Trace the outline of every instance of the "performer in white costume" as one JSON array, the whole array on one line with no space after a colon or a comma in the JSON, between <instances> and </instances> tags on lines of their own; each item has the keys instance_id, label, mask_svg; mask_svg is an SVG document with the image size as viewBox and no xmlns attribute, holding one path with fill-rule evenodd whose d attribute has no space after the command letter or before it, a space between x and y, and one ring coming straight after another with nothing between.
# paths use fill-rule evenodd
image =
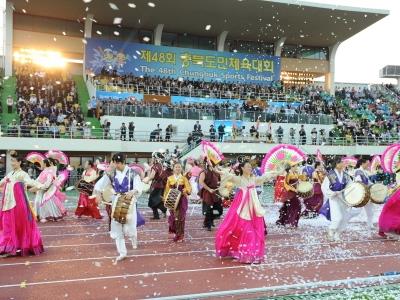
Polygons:
<instances>
[{"instance_id":1,"label":"performer in white costume","mask_svg":"<svg viewBox=\"0 0 400 300\"><path fill-rule=\"evenodd\" d=\"M362 183L368 187L369 187L373 184L369 178L368 168L369 162L368 160L364 159L360 159L357 164L357 168L355 171L355 181L358 182ZM362 208L366 211L365 212L367 217L367 224L370 229L374 229L374 224L373 220L374 214L374 210L376 207L376 205L370 201Z\"/></svg>"},{"instance_id":2,"label":"performer in white costume","mask_svg":"<svg viewBox=\"0 0 400 300\"><path fill-rule=\"evenodd\" d=\"M115 261L120 261L126 258L127 254L127 249L125 243L125 237L131 240L132 248L137 250L137 232L138 218L141 218L137 211L136 204L138 197L142 194L143 185L139 175L125 164L125 157L122 153L118 153L113 156L112 161L115 170L107 173L96 183L94 190L95 194L101 193L108 188L112 187L115 192L114 196L112 198L112 215L110 236L115 240L117 249L119 255ZM126 198L132 199L130 204L125 223L121 223L116 220L114 212L115 212L118 200L122 194L124 194Z\"/></svg>"},{"instance_id":3,"label":"performer in white costume","mask_svg":"<svg viewBox=\"0 0 400 300\"><path fill-rule=\"evenodd\" d=\"M350 182L351 184L351 178L344 170L345 167L339 156L332 163L333 170L331 170L325 178L322 184L322 191L325 197L329 199L331 221L328 232L328 238L331 240L340 241L340 233L344 230L348 223L348 222L353 215L359 213L360 209L349 207L344 201L343 191Z\"/></svg>"}]
</instances>

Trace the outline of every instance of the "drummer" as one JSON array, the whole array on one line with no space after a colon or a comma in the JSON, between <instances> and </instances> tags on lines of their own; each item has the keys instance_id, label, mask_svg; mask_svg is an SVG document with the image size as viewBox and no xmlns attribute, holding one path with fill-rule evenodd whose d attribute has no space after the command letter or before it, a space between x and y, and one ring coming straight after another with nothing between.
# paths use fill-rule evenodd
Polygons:
<instances>
[{"instance_id":1,"label":"drummer","mask_svg":"<svg viewBox=\"0 0 400 300\"><path fill-rule=\"evenodd\" d=\"M328 239L336 241L340 241L340 234L345 228L352 214L351 210L354 209L347 206L344 200L344 196L343 192L347 185L351 182L351 178L344 170L346 167L339 156L334 158L331 164L332 168L323 181L321 188L325 197L328 198L331 222L329 226L328 235Z\"/></svg>"},{"instance_id":2,"label":"drummer","mask_svg":"<svg viewBox=\"0 0 400 300\"><path fill-rule=\"evenodd\" d=\"M317 217L320 210L323 204L323 195L321 189L321 185L325 177L326 173L324 166L321 162L316 162L314 168L312 176L313 182L313 189L314 191L313 196L307 199L304 199L305 210L303 211L302 216L306 218L313 218Z\"/></svg>"},{"instance_id":3,"label":"drummer","mask_svg":"<svg viewBox=\"0 0 400 300\"><path fill-rule=\"evenodd\" d=\"M369 188L373 183L370 179L368 171L369 164L369 160L362 158L360 159L359 159L356 166L355 175L354 181L362 183ZM374 211L376 205L370 201L362 208L364 208L367 218L367 223L370 229L374 229L374 225L373 221Z\"/></svg>"},{"instance_id":4,"label":"drummer","mask_svg":"<svg viewBox=\"0 0 400 300\"><path fill-rule=\"evenodd\" d=\"M307 180L306 176L298 173L298 163L292 162L286 168L286 175L284 183L284 195L283 197L285 201L279 211L280 216L276 223L277 225L284 226L288 226L292 228L297 228L300 216L301 210L301 203L298 196L297 186L300 180Z\"/></svg>"},{"instance_id":5,"label":"drummer","mask_svg":"<svg viewBox=\"0 0 400 300\"><path fill-rule=\"evenodd\" d=\"M205 217L203 226L209 231L211 231L211 228L214 227L214 222L215 216L213 211L216 210L221 211L221 215L222 213L221 198L217 194L217 190L219 186L221 179L219 174L213 170L212 162L205 158L204 161L204 170L200 173L199 178L199 183L201 187L199 194L202 201L203 209L203 213Z\"/></svg>"},{"instance_id":6,"label":"drummer","mask_svg":"<svg viewBox=\"0 0 400 300\"><path fill-rule=\"evenodd\" d=\"M313 167L313 162L312 158L308 158L305 165L301 170L301 172L302 174L307 176L308 180L312 180L313 178L313 176L315 169L314 165Z\"/></svg>"},{"instance_id":7,"label":"drummer","mask_svg":"<svg viewBox=\"0 0 400 300\"><path fill-rule=\"evenodd\" d=\"M88 216L97 219L101 219L102 217L99 211L95 198L91 198L90 195L93 191L94 185L98 177L98 174L92 161L87 161L85 165L85 170L82 175L82 181L87 184L85 186L86 190L78 190L80 191L78 203L78 206L74 214L79 218L82 216ZM80 189L79 184L77 189Z\"/></svg>"},{"instance_id":8,"label":"drummer","mask_svg":"<svg viewBox=\"0 0 400 300\"><path fill-rule=\"evenodd\" d=\"M153 213L152 219L156 220L160 219L159 212L159 209L162 213L164 218L166 218L166 214L167 210L164 205L162 198L163 192L165 187L165 183L162 175L163 171L163 166L162 162L165 157L164 153L158 152L153 152L152 156L153 160L153 163L151 168L150 175L143 180L144 183L148 183L151 181L150 193L149 198L148 206L152 209Z\"/></svg>"},{"instance_id":9,"label":"drummer","mask_svg":"<svg viewBox=\"0 0 400 300\"><path fill-rule=\"evenodd\" d=\"M125 164L125 155L121 153L117 153L113 155L112 160L115 170L108 174L104 175L96 184L94 188L94 192L101 192L111 185L116 193L125 193L125 197L132 198L138 198L142 192L143 185L139 175ZM129 213L127 216L127 220L126 224L119 223L113 219L111 222L111 229L110 234L111 238L115 240L117 249L119 255L115 261L120 261L126 258L127 254L127 251L125 243L125 236L130 239L133 249L137 249L137 224L138 218L136 206L136 203L132 203L129 209ZM118 196L116 195L112 198L113 204L118 200Z\"/></svg>"}]
</instances>

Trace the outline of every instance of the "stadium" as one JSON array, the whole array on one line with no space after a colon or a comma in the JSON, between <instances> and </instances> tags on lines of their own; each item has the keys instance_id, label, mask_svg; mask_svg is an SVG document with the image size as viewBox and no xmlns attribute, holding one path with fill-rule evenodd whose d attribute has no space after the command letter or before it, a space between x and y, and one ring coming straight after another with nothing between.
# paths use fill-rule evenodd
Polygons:
<instances>
[{"instance_id":1,"label":"stadium","mask_svg":"<svg viewBox=\"0 0 400 300\"><path fill-rule=\"evenodd\" d=\"M400 262L399 258L400 222L400 174L400 66L383 65L379 75L383 83L346 83L335 81L338 51L350 40L391 17L391 10L292 0L159 0L155 1L41 0L0 0L2 13L0 61L0 299L400 299Z\"/></svg>"}]
</instances>

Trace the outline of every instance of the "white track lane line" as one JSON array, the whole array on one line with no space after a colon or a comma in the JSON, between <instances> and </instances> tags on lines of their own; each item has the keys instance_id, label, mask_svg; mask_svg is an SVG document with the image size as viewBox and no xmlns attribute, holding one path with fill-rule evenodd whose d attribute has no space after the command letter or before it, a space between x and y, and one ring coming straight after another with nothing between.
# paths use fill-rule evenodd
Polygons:
<instances>
[{"instance_id":1,"label":"white track lane line","mask_svg":"<svg viewBox=\"0 0 400 300\"><path fill-rule=\"evenodd\" d=\"M149 253L139 254L126 256L129 258L142 257L168 256L173 255L178 255L198 253L205 253L214 252L214 249L205 249L203 250L197 250L183 251L171 252ZM53 260L39 261L29 262L29 265L38 264L44 264L57 263L78 261L93 260L115 259L115 255L111 257L106 256L102 257L95 257L83 258L69 259ZM338 244L337 242L329 242L325 243L317 243L297 244L293 244L269 246L265 248L267 250L272 249L292 247L320 246L327 246L331 245ZM376 242L382 242L382 239L376 239L372 240L365 240L349 241L343 244L373 243ZM0 264L0 267L11 266L26 265L26 262L21 262L19 263L10 263ZM106 243L109 244L115 244L113 243ZM90 245L96 245L95 243Z\"/></svg>"},{"instance_id":2,"label":"white track lane line","mask_svg":"<svg viewBox=\"0 0 400 300\"><path fill-rule=\"evenodd\" d=\"M286 293L290 290L295 290L302 291L303 294L310 290L312 291L316 289L324 291L332 291L332 289L339 289L344 286L349 286L349 288L365 287L369 287L373 285L378 285L396 283L400 280L400 275L392 275L390 276L360 277L355 278L313 282L309 282L285 285L281 285L256 288L248 288L233 290L224 290L204 293L180 295L154 298L145 298L140 300L150 299L155 300L177 300L202 299L207 298L211 299L220 298L224 296L228 296L232 297L240 295L247 295L251 294L281 291L285 291ZM286 297L290 298L291 294L290 294ZM282 299L287 298L282 295ZM296 298L296 294L292 294ZM257 297L255 298L259 299L262 297ZM331 289L327 290L328 286Z\"/></svg>"},{"instance_id":3,"label":"white track lane line","mask_svg":"<svg viewBox=\"0 0 400 300\"><path fill-rule=\"evenodd\" d=\"M82 278L50 281L28 282L24 285L28 286L36 286L58 284L68 283L85 282L115 279L122 279L138 277L144 277L165 275L176 274L183 274L201 272L219 271L237 269L248 269L250 265L242 264L236 266L190 269L161 272L150 272L134 274L128 274L109 276ZM400 254L388 254L384 255L375 255L355 257L345 258L323 259L296 261L291 261L279 263L275 263L271 262L254 265L256 267L254 268L268 266L268 268L282 266L293 265L316 264L330 262L341 262L362 260L366 259L385 258L389 258L399 257ZM21 288L21 282L14 284L0 285L0 288Z\"/></svg>"},{"instance_id":4,"label":"white track lane line","mask_svg":"<svg viewBox=\"0 0 400 300\"><path fill-rule=\"evenodd\" d=\"M105 231L103 232L91 232L71 233L50 234L43 234L40 236L45 237L52 237L73 236L88 236L105 235L109 235L109 231ZM297 236L301 234L299 233L272 233L267 235L267 237L270 236L280 236L284 235ZM166 233L166 230L140 230L139 228L138 233L155 232L163 234ZM201 228L197 229L191 229L187 232L194 231L204 231L204 233L208 233L208 232ZM215 230L214 233L216 232Z\"/></svg>"},{"instance_id":5,"label":"white track lane line","mask_svg":"<svg viewBox=\"0 0 400 300\"><path fill-rule=\"evenodd\" d=\"M81 246L93 246L98 245L115 244L112 242L101 242L97 243L93 243L73 244L56 244L47 246L44 248L53 248ZM188 234L189 238L184 239L188 241L195 240L193 241L200 240L212 240L216 238L214 236L208 237L191 237L189 233ZM143 240L139 242L143 244L148 244L156 242L170 242L173 240L171 239L166 239L158 240L150 239L145 241ZM293 236L292 234L268 234L267 239L276 236L280 236L284 235ZM98 236L103 235L108 233L100 234L81 234L84 236L91 235L90 237ZM340 242L335 242L338 243L342 243L351 242L352 240L343 240ZM386 240L382 238L378 238L377 240L386 241L392 241L390 240ZM319 236L323 238L324 235Z\"/></svg>"}]
</instances>

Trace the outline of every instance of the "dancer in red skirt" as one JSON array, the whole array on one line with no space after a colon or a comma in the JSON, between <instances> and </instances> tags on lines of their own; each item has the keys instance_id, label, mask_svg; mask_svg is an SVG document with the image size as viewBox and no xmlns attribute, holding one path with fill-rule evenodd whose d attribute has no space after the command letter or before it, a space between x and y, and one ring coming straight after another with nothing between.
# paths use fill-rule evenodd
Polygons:
<instances>
[{"instance_id":1,"label":"dancer in red skirt","mask_svg":"<svg viewBox=\"0 0 400 300\"><path fill-rule=\"evenodd\" d=\"M97 204L96 199L90 196L93 190L94 185L98 178L98 174L92 161L88 161L85 166L85 170L82 175L83 184L89 189L86 192L85 188L80 191L78 206L74 214L79 217L84 216L88 216L97 219L101 219L102 217L99 211Z\"/></svg>"}]
</instances>

